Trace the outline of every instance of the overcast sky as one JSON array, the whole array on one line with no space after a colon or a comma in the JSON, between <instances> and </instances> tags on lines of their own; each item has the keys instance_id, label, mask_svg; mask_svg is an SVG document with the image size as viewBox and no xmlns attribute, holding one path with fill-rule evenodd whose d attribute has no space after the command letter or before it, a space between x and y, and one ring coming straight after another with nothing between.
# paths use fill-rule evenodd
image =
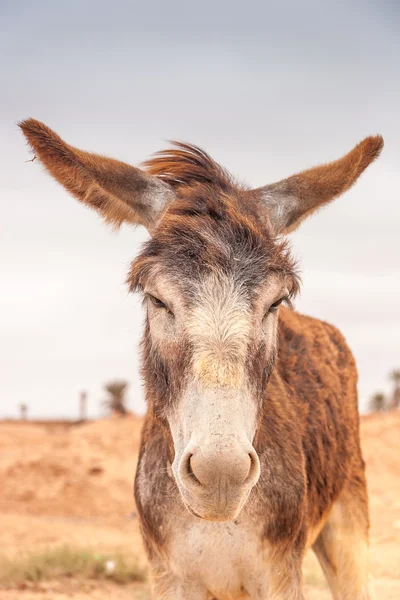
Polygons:
<instances>
[{"instance_id":1,"label":"overcast sky","mask_svg":"<svg viewBox=\"0 0 400 600\"><path fill-rule=\"evenodd\" d=\"M276 181L306 167L340 157L368 134L382 133L386 146L380 159L368 169L350 192L304 224L291 239L303 273L303 289L296 308L331 322L342 329L359 363L361 406L375 390L389 390L388 371L400 365L400 199L400 7L398 0L367 2L275 1L246 2L224 1L134 1L72 0L68 2L7 0L0 3L0 157L1 161L0 278L0 417L17 415L18 403L28 403L31 416L77 416L79 390L88 390L91 415L98 415L103 382L118 377L130 380L129 399L131 409L144 410L137 351L143 319L139 298L128 294L124 283L129 264L148 234L124 226L118 235L112 234L95 214L84 208L43 172L38 162L26 163L29 153L15 122L30 116L43 121L74 145L136 164L164 146L166 139L183 139L201 146L236 175L255 186Z\"/></svg>"}]
</instances>

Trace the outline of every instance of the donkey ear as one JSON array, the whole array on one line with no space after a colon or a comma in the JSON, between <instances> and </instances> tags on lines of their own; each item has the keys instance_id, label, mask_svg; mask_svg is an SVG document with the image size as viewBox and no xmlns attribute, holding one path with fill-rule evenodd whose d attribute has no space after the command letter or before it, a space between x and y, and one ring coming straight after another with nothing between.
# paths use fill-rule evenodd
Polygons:
<instances>
[{"instance_id":1,"label":"donkey ear","mask_svg":"<svg viewBox=\"0 0 400 600\"><path fill-rule=\"evenodd\" d=\"M383 138L378 135L365 138L346 155L336 161L307 170L276 183L252 191L266 209L273 228L276 233L289 233L298 227L302 220L349 189L356 181L361 174L379 155L383 147Z\"/></svg>"},{"instance_id":2,"label":"donkey ear","mask_svg":"<svg viewBox=\"0 0 400 600\"><path fill-rule=\"evenodd\" d=\"M79 200L99 212L107 222L119 227L123 222L143 225L150 231L154 228L167 204L175 197L171 187L161 180L125 163L77 149L67 144L54 132L42 123L33 119L28 119L19 124L35 155L39 158L51 175Z\"/></svg>"}]
</instances>

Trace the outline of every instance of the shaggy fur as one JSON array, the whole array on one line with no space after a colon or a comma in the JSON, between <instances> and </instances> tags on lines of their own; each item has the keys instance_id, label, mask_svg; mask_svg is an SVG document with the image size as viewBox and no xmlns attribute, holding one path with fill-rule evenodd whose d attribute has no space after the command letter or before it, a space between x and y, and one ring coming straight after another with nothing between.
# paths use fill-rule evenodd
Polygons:
<instances>
[{"instance_id":1,"label":"shaggy fur","mask_svg":"<svg viewBox=\"0 0 400 600\"><path fill-rule=\"evenodd\" d=\"M131 290L146 292L155 284L168 291L187 320L177 331L171 309L164 305L162 326L152 326L150 317L161 320L160 313L148 309L142 347L142 369L148 407L145 420L134 491L145 544L152 567L154 596L158 600L205 600L211 594L221 600L245 598L253 600L301 600L301 561L307 547L313 546L337 600L369 600L371 596L368 572L368 506L364 465L360 449L355 362L341 334L329 324L298 314L284 306L279 309L279 322L267 312L260 327L256 325L264 292L273 279L287 290L287 303L299 290L299 276L287 243L276 235L295 228L305 217L349 188L380 151L384 142L380 136L367 138L341 159L254 191L238 184L200 148L179 143L144 164L144 170L72 148L40 122L29 120L20 124L28 140L48 171L72 193L116 225L124 221L145 224L153 235L132 265L128 279ZM171 470L175 452L170 423L180 408L180 400L193 379L213 389L236 389L246 383L256 406L256 424L253 445L260 461L261 475L237 519L229 523L206 522L187 512ZM213 301L219 316L213 319Z\"/></svg>"}]
</instances>

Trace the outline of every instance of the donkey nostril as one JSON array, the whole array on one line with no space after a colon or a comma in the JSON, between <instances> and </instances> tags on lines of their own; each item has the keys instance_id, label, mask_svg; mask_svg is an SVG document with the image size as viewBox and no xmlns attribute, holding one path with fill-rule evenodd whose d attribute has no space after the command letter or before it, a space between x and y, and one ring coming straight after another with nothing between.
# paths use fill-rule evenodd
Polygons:
<instances>
[{"instance_id":1,"label":"donkey nostril","mask_svg":"<svg viewBox=\"0 0 400 600\"><path fill-rule=\"evenodd\" d=\"M247 482L252 479L256 481L258 480L260 472L260 465L258 456L256 452L254 451L248 453L248 455L250 459L250 468L247 476L245 481Z\"/></svg>"},{"instance_id":2,"label":"donkey nostril","mask_svg":"<svg viewBox=\"0 0 400 600\"><path fill-rule=\"evenodd\" d=\"M186 470L186 476L199 485L202 485L198 478L196 476L193 470L191 461L193 456L193 454L188 454L188 456L186 460L186 466L185 464Z\"/></svg>"}]
</instances>

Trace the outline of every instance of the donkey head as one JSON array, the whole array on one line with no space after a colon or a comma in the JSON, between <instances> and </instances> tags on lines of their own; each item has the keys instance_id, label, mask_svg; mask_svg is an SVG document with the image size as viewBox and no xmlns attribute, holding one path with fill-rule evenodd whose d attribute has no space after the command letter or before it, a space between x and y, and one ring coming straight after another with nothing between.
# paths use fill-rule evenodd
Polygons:
<instances>
[{"instance_id":1,"label":"donkey head","mask_svg":"<svg viewBox=\"0 0 400 600\"><path fill-rule=\"evenodd\" d=\"M279 306L293 297L300 288L296 268L282 235L294 229L307 216L347 190L378 155L384 143L380 136L366 138L344 157L334 162L302 172L282 181L252 191L239 186L200 148L178 143L173 150L160 153L140 169L105 157L85 152L68 145L42 123L31 119L21 123L21 127L35 153L50 173L79 200L98 211L106 220L117 227L123 222L145 225L152 236L132 265L128 280L131 289L143 293L147 313L143 344L143 372L149 409L155 418L167 425L173 445L172 470L183 501L190 512L205 519L220 521L235 519L260 475L260 463L253 444L266 394L266 385L275 361Z\"/></svg>"}]
</instances>

